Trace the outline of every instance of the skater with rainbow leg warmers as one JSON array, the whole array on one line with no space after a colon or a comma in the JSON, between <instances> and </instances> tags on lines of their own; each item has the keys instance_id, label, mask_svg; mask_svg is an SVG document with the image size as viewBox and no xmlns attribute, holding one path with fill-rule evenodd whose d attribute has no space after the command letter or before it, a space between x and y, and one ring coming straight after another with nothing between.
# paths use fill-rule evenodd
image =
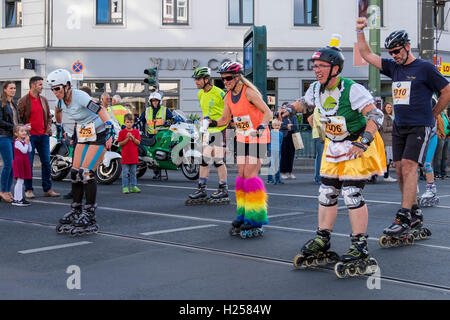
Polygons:
<instances>
[{"instance_id":1,"label":"skater with rainbow leg warmers","mask_svg":"<svg viewBox=\"0 0 450 320\"><path fill-rule=\"evenodd\" d=\"M231 235L239 235L243 238L257 237L263 234L262 226L268 224L267 211L267 196L262 179L257 176L261 167L261 158L266 156L267 145L270 141L270 135L267 126L273 114L263 100L261 95L257 88L242 75L242 64L235 62L226 62L218 69L228 93L224 100L224 110L221 118L216 120L209 119L209 127L218 127L226 125L233 119L236 128L238 176L236 180L237 219L232 222Z\"/></svg>"}]
</instances>

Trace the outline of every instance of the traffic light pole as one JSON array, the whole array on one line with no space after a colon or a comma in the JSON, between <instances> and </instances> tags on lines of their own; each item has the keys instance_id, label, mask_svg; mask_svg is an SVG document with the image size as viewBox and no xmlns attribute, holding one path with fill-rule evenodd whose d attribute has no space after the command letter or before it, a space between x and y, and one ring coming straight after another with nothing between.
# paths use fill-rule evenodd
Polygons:
<instances>
[{"instance_id":1,"label":"traffic light pole","mask_svg":"<svg viewBox=\"0 0 450 320\"><path fill-rule=\"evenodd\" d=\"M369 0L369 22L368 20L369 27L369 44L372 52L378 55L381 55L380 44L380 0ZM369 64L369 90L374 97L380 97L381 93L380 78L380 70L373 66Z\"/></svg>"}]
</instances>

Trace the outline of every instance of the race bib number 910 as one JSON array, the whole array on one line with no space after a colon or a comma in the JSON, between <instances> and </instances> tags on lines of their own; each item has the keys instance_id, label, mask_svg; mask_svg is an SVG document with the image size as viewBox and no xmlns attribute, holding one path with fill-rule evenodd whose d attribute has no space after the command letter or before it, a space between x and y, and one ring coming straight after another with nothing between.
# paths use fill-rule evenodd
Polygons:
<instances>
[{"instance_id":1,"label":"race bib number 910","mask_svg":"<svg viewBox=\"0 0 450 320\"><path fill-rule=\"evenodd\" d=\"M411 83L410 81L401 81L399 82L393 82L392 85L392 90L393 102L394 104L398 104L409 105L410 101Z\"/></svg>"}]
</instances>

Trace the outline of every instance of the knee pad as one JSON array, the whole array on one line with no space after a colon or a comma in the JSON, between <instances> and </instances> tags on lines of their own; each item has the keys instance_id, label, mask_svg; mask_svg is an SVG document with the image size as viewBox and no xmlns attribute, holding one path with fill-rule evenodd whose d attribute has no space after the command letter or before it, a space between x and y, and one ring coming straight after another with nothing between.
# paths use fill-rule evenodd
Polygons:
<instances>
[{"instance_id":1,"label":"knee pad","mask_svg":"<svg viewBox=\"0 0 450 320\"><path fill-rule=\"evenodd\" d=\"M208 167L209 165L209 163L211 159L206 157L202 157L202 161L200 165L200 166L204 167Z\"/></svg>"},{"instance_id":2,"label":"knee pad","mask_svg":"<svg viewBox=\"0 0 450 320\"><path fill-rule=\"evenodd\" d=\"M338 197L341 190L333 186L321 184L319 188L319 203L324 206L329 207L337 205L338 201Z\"/></svg>"},{"instance_id":3,"label":"knee pad","mask_svg":"<svg viewBox=\"0 0 450 320\"><path fill-rule=\"evenodd\" d=\"M81 178L80 177L79 169L71 168L70 171L70 175L72 183L77 183L82 182Z\"/></svg>"},{"instance_id":4,"label":"knee pad","mask_svg":"<svg viewBox=\"0 0 450 320\"><path fill-rule=\"evenodd\" d=\"M342 194L344 198L344 201L348 209L357 209L365 205L364 199L362 195L362 188L360 188L356 186L344 186L342 189Z\"/></svg>"},{"instance_id":5,"label":"knee pad","mask_svg":"<svg viewBox=\"0 0 450 320\"><path fill-rule=\"evenodd\" d=\"M94 175L95 177L95 172L89 169L84 168L80 168L79 172L81 180L84 184L91 183L95 182Z\"/></svg>"},{"instance_id":6,"label":"knee pad","mask_svg":"<svg viewBox=\"0 0 450 320\"><path fill-rule=\"evenodd\" d=\"M214 166L217 168L222 166L223 164L224 166L224 161L221 157L221 159L218 159L214 161Z\"/></svg>"}]
</instances>

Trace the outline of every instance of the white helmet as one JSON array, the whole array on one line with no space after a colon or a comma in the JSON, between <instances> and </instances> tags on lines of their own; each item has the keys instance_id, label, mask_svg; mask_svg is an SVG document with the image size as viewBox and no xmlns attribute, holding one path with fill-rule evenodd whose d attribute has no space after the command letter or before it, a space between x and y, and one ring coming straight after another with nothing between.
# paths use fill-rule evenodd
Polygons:
<instances>
[{"instance_id":1,"label":"white helmet","mask_svg":"<svg viewBox=\"0 0 450 320\"><path fill-rule=\"evenodd\" d=\"M63 69L59 69L52 71L47 77L47 84L51 87L58 85L66 85L67 83L71 83L71 75L67 70Z\"/></svg>"},{"instance_id":2,"label":"white helmet","mask_svg":"<svg viewBox=\"0 0 450 320\"><path fill-rule=\"evenodd\" d=\"M151 102L151 100L155 99L159 101L163 100L162 99L162 97L160 93L158 92L154 92L150 94L148 101Z\"/></svg>"}]
</instances>

